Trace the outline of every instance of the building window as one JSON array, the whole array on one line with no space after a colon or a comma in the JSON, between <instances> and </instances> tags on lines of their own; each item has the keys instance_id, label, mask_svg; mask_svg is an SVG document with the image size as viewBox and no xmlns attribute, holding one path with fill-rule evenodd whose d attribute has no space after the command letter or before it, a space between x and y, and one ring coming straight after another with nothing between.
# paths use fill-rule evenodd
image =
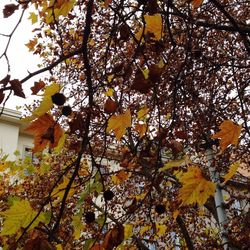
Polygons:
<instances>
[{"instance_id":1,"label":"building window","mask_svg":"<svg viewBox=\"0 0 250 250\"><path fill-rule=\"evenodd\" d=\"M39 163L39 159L36 157L32 151L32 148L28 146L24 146L23 155L23 159L28 158L30 158L31 159L33 164L37 164Z\"/></svg>"}]
</instances>

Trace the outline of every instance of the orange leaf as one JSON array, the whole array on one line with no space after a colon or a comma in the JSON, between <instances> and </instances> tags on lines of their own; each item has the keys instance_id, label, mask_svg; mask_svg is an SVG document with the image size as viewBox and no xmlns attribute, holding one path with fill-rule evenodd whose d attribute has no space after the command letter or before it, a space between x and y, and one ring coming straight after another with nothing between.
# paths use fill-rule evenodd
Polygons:
<instances>
[{"instance_id":1,"label":"orange leaf","mask_svg":"<svg viewBox=\"0 0 250 250\"><path fill-rule=\"evenodd\" d=\"M119 185L129 178L130 174L125 172L126 171L122 170L117 174L112 176L112 180L115 185Z\"/></svg>"},{"instance_id":2,"label":"orange leaf","mask_svg":"<svg viewBox=\"0 0 250 250\"><path fill-rule=\"evenodd\" d=\"M201 7L200 6L203 2L203 0L192 0L191 3L194 9L199 8L197 7Z\"/></svg>"},{"instance_id":3,"label":"orange leaf","mask_svg":"<svg viewBox=\"0 0 250 250\"><path fill-rule=\"evenodd\" d=\"M232 144L236 146L238 143L238 141L240 134L242 126L240 125L235 124L233 121L229 120L224 120L220 126L220 131L213 135L212 137L213 139L220 138L221 138L220 145L222 152L226 149L228 145Z\"/></svg>"},{"instance_id":4,"label":"orange leaf","mask_svg":"<svg viewBox=\"0 0 250 250\"><path fill-rule=\"evenodd\" d=\"M135 127L135 130L139 133L140 137L140 138L144 136L147 130L147 125L145 124L141 124L137 123Z\"/></svg>"},{"instance_id":5,"label":"orange leaf","mask_svg":"<svg viewBox=\"0 0 250 250\"><path fill-rule=\"evenodd\" d=\"M60 125L56 123L51 115L47 113L44 114L30 124L25 130L25 131L30 133L35 136L34 137L34 147L33 152L35 152L42 151L49 143L49 148L53 148L57 146L59 140L63 133L63 130Z\"/></svg>"}]
</instances>

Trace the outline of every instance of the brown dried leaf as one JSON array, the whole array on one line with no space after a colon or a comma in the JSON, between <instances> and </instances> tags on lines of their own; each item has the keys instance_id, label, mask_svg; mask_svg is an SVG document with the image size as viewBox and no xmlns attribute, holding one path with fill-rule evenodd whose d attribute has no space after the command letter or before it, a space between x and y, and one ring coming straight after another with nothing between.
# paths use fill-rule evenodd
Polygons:
<instances>
[{"instance_id":1,"label":"brown dried leaf","mask_svg":"<svg viewBox=\"0 0 250 250\"><path fill-rule=\"evenodd\" d=\"M132 90L140 91L139 92L144 94L148 93L151 88L154 85L152 81L148 79L145 79L145 78L142 71L140 69L138 70L137 70L133 84L131 87Z\"/></svg>"},{"instance_id":2,"label":"brown dried leaf","mask_svg":"<svg viewBox=\"0 0 250 250\"><path fill-rule=\"evenodd\" d=\"M3 13L4 18L7 18L13 14L19 7L19 5L12 4L8 4L4 6Z\"/></svg>"},{"instance_id":3,"label":"brown dried leaf","mask_svg":"<svg viewBox=\"0 0 250 250\"><path fill-rule=\"evenodd\" d=\"M32 92L32 95L36 95L40 90L44 88L45 84L44 82L40 80L39 82L34 82L34 86L30 88Z\"/></svg>"},{"instance_id":4,"label":"brown dried leaf","mask_svg":"<svg viewBox=\"0 0 250 250\"><path fill-rule=\"evenodd\" d=\"M12 80L10 81L11 87L11 88L14 92L14 95L24 98L25 98L25 95L23 91L21 82L17 79Z\"/></svg>"},{"instance_id":5,"label":"brown dried leaf","mask_svg":"<svg viewBox=\"0 0 250 250\"><path fill-rule=\"evenodd\" d=\"M109 230L105 236L104 241L102 246L103 246L105 250L111 250L115 248L121 244L124 238L124 227L122 225L118 225L113 228L114 229Z\"/></svg>"},{"instance_id":6,"label":"brown dried leaf","mask_svg":"<svg viewBox=\"0 0 250 250\"><path fill-rule=\"evenodd\" d=\"M0 82L0 84L4 84L2 85L6 86L10 80L10 75L5 75L7 76L3 78Z\"/></svg>"}]
</instances>

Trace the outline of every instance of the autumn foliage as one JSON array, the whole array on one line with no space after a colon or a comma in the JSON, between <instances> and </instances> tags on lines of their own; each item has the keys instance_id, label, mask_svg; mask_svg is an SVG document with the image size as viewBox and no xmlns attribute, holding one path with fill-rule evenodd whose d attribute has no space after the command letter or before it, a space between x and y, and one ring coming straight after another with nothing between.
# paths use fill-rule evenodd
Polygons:
<instances>
[{"instance_id":1,"label":"autumn foliage","mask_svg":"<svg viewBox=\"0 0 250 250\"><path fill-rule=\"evenodd\" d=\"M13 162L2 156L0 160L0 245L5 249L92 249L174 249L247 249L249 245L249 180L239 172L246 171L249 163L249 64L250 46L249 5L248 1L218 0L178 0L174 1L152 0L109 0L101 1L87 0L22 0L6 4L2 10L4 19L15 15L21 15L17 27L22 21L24 11L29 13L29 19L34 28L31 39L26 42L27 51L40 56L42 63L39 70L29 73L22 79L12 79L13 70L9 64L7 46L0 59L5 61L8 71L4 73L0 82L0 103L4 107L10 94L26 99L26 82L46 71L46 76L31 85L32 95L40 96L40 101L24 108L22 121L26 124L26 132L34 136L33 156L37 159L18 159ZM222 204L220 209L227 218L222 222L217 202ZM8 42L14 38L15 29L7 35Z\"/></svg>"}]
</instances>

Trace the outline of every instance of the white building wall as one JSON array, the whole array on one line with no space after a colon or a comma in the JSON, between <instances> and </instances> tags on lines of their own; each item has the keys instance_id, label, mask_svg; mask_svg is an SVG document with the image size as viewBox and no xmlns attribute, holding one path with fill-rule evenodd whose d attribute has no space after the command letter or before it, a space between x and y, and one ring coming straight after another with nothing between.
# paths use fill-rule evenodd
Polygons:
<instances>
[{"instance_id":1,"label":"white building wall","mask_svg":"<svg viewBox=\"0 0 250 250\"><path fill-rule=\"evenodd\" d=\"M3 153L3 154L7 154L9 155L8 160L15 160L16 157L15 156L13 153L17 150L18 140L19 132L19 128L17 125L6 122L1 121L0 126L0 149L2 149Z\"/></svg>"}]
</instances>

